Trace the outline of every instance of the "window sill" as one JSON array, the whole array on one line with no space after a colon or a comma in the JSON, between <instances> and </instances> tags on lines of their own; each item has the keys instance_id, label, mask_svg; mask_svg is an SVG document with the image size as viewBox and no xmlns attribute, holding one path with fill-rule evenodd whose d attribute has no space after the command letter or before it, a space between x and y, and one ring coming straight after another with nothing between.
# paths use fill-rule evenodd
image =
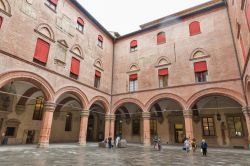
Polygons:
<instances>
[{"instance_id":1,"label":"window sill","mask_svg":"<svg viewBox=\"0 0 250 166\"><path fill-rule=\"evenodd\" d=\"M138 50L131 51L130 49L130 53L138 52L136 51Z\"/></svg>"},{"instance_id":2,"label":"window sill","mask_svg":"<svg viewBox=\"0 0 250 166\"><path fill-rule=\"evenodd\" d=\"M55 13L57 13L55 9L51 8L47 3L44 3L46 7L47 7L52 11Z\"/></svg>"},{"instance_id":3,"label":"window sill","mask_svg":"<svg viewBox=\"0 0 250 166\"><path fill-rule=\"evenodd\" d=\"M197 32L199 33L190 34L190 37L201 34L201 32Z\"/></svg>"},{"instance_id":4,"label":"window sill","mask_svg":"<svg viewBox=\"0 0 250 166\"><path fill-rule=\"evenodd\" d=\"M157 43L157 45L161 45L166 43L166 40L165 42L161 42Z\"/></svg>"},{"instance_id":5,"label":"window sill","mask_svg":"<svg viewBox=\"0 0 250 166\"><path fill-rule=\"evenodd\" d=\"M101 46L97 44L97 46L102 49L103 49L103 46Z\"/></svg>"}]
</instances>

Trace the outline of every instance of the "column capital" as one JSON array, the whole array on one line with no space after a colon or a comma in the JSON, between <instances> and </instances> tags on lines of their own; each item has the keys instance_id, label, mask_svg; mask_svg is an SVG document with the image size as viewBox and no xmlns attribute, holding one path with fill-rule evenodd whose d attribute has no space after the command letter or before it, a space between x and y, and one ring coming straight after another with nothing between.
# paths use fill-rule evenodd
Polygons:
<instances>
[{"instance_id":1,"label":"column capital","mask_svg":"<svg viewBox=\"0 0 250 166\"><path fill-rule=\"evenodd\" d=\"M151 115L150 112L142 112L142 118L145 119L150 119Z\"/></svg>"},{"instance_id":2,"label":"column capital","mask_svg":"<svg viewBox=\"0 0 250 166\"><path fill-rule=\"evenodd\" d=\"M83 110L82 112L81 110L80 116L83 117L88 117L89 115L89 110Z\"/></svg>"},{"instance_id":3,"label":"column capital","mask_svg":"<svg viewBox=\"0 0 250 166\"><path fill-rule=\"evenodd\" d=\"M115 120L115 116L116 118L115 114L106 114L105 116L105 120Z\"/></svg>"},{"instance_id":4,"label":"column capital","mask_svg":"<svg viewBox=\"0 0 250 166\"><path fill-rule=\"evenodd\" d=\"M242 111L244 115L246 115L250 116L250 108L248 107L242 107Z\"/></svg>"},{"instance_id":5,"label":"column capital","mask_svg":"<svg viewBox=\"0 0 250 166\"><path fill-rule=\"evenodd\" d=\"M183 116L189 118L187 117L192 117L192 110L183 110Z\"/></svg>"},{"instance_id":6,"label":"column capital","mask_svg":"<svg viewBox=\"0 0 250 166\"><path fill-rule=\"evenodd\" d=\"M49 112L54 112L56 107L56 104L55 103L47 102L44 104L44 111Z\"/></svg>"}]
</instances>

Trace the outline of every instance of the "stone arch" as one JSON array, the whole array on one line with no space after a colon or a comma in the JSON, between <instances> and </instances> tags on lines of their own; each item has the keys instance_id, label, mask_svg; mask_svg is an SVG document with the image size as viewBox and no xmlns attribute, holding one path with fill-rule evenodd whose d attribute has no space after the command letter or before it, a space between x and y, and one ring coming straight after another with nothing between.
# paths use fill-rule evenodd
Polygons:
<instances>
[{"instance_id":1,"label":"stone arch","mask_svg":"<svg viewBox=\"0 0 250 166\"><path fill-rule=\"evenodd\" d=\"M9 0L0 0L0 12L4 12L2 13L9 15L7 16L11 16L11 7L8 1Z\"/></svg>"},{"instance_id":2,"label":"stone arch","mask_svg":"<svg viewBox=\"0 0 250 166\"><path fill-rule=\"evenodd\" d=\"M180 105L182 109L185 109L186 103L184 99L177 95L169 93L165 93L163 94L159 94L155 96L150 99L149 100L146 104L145 107L146 107L146 111L149 112L151 107L158 101L162 99L168 99L174 101Z\"/></svg>"},{"instance_id":3,"label":"stone arch","mask_svg":"<svg viewBox=\"0 0 250 166\"><path fill-rule=\"evenodd\" d=\"M130 65L128 72L139 71L140 69L138 64L136 63L134 63Z\"/></svg>"},{"instance_id":4,"label":"stone arch","mask_svg":"<svg viewBox=\"0 0 250 166\"><path fill-rule=\"evenodd\" d=\"M132 103L136 105L144 112L145 108L144 110L145 107L144 104L139 101L138 99L130 98L124 98L126 99L122 99L118 101L113 105L111 113L115 113L116 110L121 106L126 103Z\"/></svg>"},{"instance_id":5,"label":"stone arch","mask_svg":"<svg viewBox=\"0 0 250 166\"><path fill-rule=\"evenodd\" d=\"M212 95L218 95L227 97L232 99L239 103L240 105L244 107L246 105L243 97L240 93L229 89L223 88L209 88L200 91L192 95L187 101L187 105L186 110L191 109L194 104L200 99L203 97L209 96Z\"/></svg>"},{"instance_id":6,"label":"stone arch","mask_svg":"<svg viewBox=\"0 0 250 166\"><path fill-rule=\"evenodd\" d=\"M250 76L248 75L246 75L244 82L244 89L246 93L246 96L248 104L250 103L250 100L249 102L250 98L250 86L248 86L250 83Z\"/></svg>"},{"instance_id":7,"label":"stone arch","mask_svg":"<svg viewBox=\"0 0 250 166\"><path fill-rule=\"evenodd\" d=\"M53 41L55 41L55 37L54 33L52 29L49 25L45 23L42 23L38 25L35 30L37 33Z\"/></svg>"},{"instance_id":8,"label":"stone arch","mask_svg":"<svg viewBox=\"0 0 250 166\"><path fill-rule=\"evenodd\" d=\"M55 92L54 91L52 87L49 83L49 82L45 80L45 79L38 75L34 73L27 71L9 71L11 72L2 73L0 76L0 87L2 87L6 84L14 80L25 81L29 82L33 84L38 88L41 89L47 101L54 101Z\"/></svg>"},{"instance_id":9,"label":"stone arch","mask_svg":"<svg viewBox=\"0 0 250 166\"><path fill-rule=\"evenodd\" d=\"M97 96L91 99L87 108L89 110L94 103L98 101L102 104L105 110L105 112L106 114L110 112L110 106L109 108L110 104L107 100L107 99L101 96Z\"/></svg>"},{"instance_id":10,"label":"stone arch","mask_svg":"<svg viewBox=\"0 0 250 166\"><path fill-rule=\"evenodd\" d=\"M57 101L63 94L67 94L68 93L74 95L79 99L81 103L83 108L87 108L89 101L88 103L88 99L87 97L79 88L70 86L66 86L68 87L64 87L58 90L55 95L55 99L54 102L58 102Z\"/></svg>"},{"instance_id":11,"label":"stone arch","mask_svg":"<svg viewBox=\"0 0 250 166\"><path fill-rule=\"evenodd\" d=\"M101 59L99 59L99 58L95 60L94 65L96 67L102 70L103 70L103 65Z\"/></svg>"},{"instance_id":12,"label":"stone arch","mask_svg":"<svg viewBox=\"0 0 250 166\"><path fill-rule=\"evenodd\" d=\"M84 58L82 49L80 45L78 44L74 44L76 45L73 45L70 51L74 54L82 58Z\"/></svg>"},{"instance_id":13,"label":"stone arch","mask_svg":"<svg viewBox=\"0 0 250 166\"><path fill-rule=\"evenodd\" d=\"M162 56L163 57L159 57L156 62L155 66L158 67L168 65L172 64L171 63L171 62L168 57Z\"/></svg>"},{"instance_id":14,"label":"stone arch","mask_svg":"<svg viewBox=\"0 0 250 166\"><path fill-rule=\"evenodd\" d=\"M201 48L196 48L196 49L192 51L190 58L190 60L201 59L206 58L211 56L209 54L205 49Z\"/></svg>"}]
</instances>

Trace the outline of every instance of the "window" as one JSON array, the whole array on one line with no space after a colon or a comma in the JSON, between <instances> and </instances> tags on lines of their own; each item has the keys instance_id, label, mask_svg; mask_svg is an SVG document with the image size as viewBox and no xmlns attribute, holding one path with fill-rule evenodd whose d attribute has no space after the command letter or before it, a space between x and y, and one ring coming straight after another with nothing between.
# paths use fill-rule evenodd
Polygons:
<instances>
[{"instance_id":1,"label":"window","mask_svg":"<svg viewBox=\"0 0 250 166\"><path fill-rule=\"evenodd\" d=\"M72 113L68 113L66 116L65 130L66 131L71 131L72 129Z\"/></svg>"},{"instance_id":2,"label":"window","mask_svg":"<svg viewBox=\"0 0 250 166\"><path fill-rule=\"evenodd\" d=\"M40 96L41 97L37 97L36 100L34 111L33 116L33 120L42 120L43 113L44 103L44 98Z\"/></svg>"},{"instance_id":3,"label":"window","mask_svg":"<svg viewBox=\"0 0 250 166\"><path fill-rule=\"evenodd\" d=\"M16 128L14 127L7 127L6 130L5 136L14 137L15 136L15 132Z\"/></svg>"},{"instance_id":4,"label":"window","mask_svg":"<svg viewBox=\"0 0 250 166\"><path fill-rule=\"evenodd\" d=\"M150 134L154 136L157 135L157 120L155 119L151 119L150 122Z\"/></svg>"},{"instance_id":5,"label":"window","mask_svg":"<svg viewBox=\"0 0 250 166\"><path fill-rule=\"evenodd\" d=\"M49 43L48 43L45 41L39 38L37 40L35 52L34 57L34 61L40 63L44 65L47 63L49 51L50 46Z\"/></svg>"},{"instance_id":6,"label":"window","mask_svg":"<svg viewBox=\"0 0 250 166\"><path fill-rule=\"evenodd\" d=\"M81 32L83 33L84 27L84 22L79 16L77 20L77 25L76 29Z\"/></svg>"},{"instance_id":7,"label":"window","mask_svg":"<svg viewBox=\"0 0 250 166\"><path fill-rule=\"evenodd\" d=\"M228 117L227 120L229 132L230 137L234 137L243 136L243 131L241 117Z\"/></svg>"},{"instance_id":8,"label":"window","mask_svg":"<svg viewBox=\"0 0 250 166\"><path fill-rule=\"evenodd\" d=\"M2 25L3 19L4 18L0 16L0 30Z\"/></svg>"},{"instance_id":9,"label":"window","mask_svg":"<svg viewBox=\"0 0 250 166\"><path fill-rule=\"evenodd\" d=\"M161 32L157 34L157 44L159 44L166 43L166 39L165 32Z\"/></svg>"},{"instance_id":10,"label":"window","mask_svg":"<svg viewBox=\"0 0 250 166\"><path fill-rule=\"evenodd\" d=\"M48 7L52 9L52 10L56 10L57 5L58 1L59 0L47 0L48 4L47 2Z\"/></svg>"},{"instance_id":11,"label":"window","mask_svg":"<svg viewBox=\"0 0 250 166\"><path fill-rule=\"evenodd\" d=\"M197 21L193 21L195 22L190 23L189 27L190 35L191 36L197 35L197 34L201 33L200 27L200 23Z\"/></svg>"},{"instance_id":12,"label":"window","mask_svg":"<svg viewBox=\"0 0 250 166\"><path fill-rule=\"evenodd\" d=\"M74 76L78 77L79 75L80 64L80 60L76 59L77 58L72 57L71 66L70 73Z\"/></svg>"},{"instance_id":13,"label":"window","mask_svg":"<svg viewBox=\"0 0 250 166\"><path fill-rule=\"evenodd\" d=\"M132 92L136 91L138 87L136 86L138 86L137 83L138 85L137 80L137 74L133 74L129 76L129 91Z\"/></svg>"},{"instance_id":14,"label":"window","mask_svg":"<svg viewBox=\"0 0 250 166\"><path fill-rule=\"evenodd\" d=\"M206 117L202 118L202 124L203 132L203 136L215 136L214 120L212 117Z\"/></svg>"},{"instance_id":15,"label":"window","mask_svg":"<svg viewBox=\"0 0 250 166\"><path fill-rule=\"evenodd\" d=\"M131 40L130 47L130 52L134 52L137 51L137 46L138 48L137 41L138 40L133 40L132 42Z\"/></svg>"},{"instance_id":16,"label":"window","mask_svg":"<svg viewBox=\"0 0 250 166\"><path fill-rule=\"evenodd\" d=\"M195 75L196 82L205 82L207 81L207 77L208 73L207 70L207 66L206 61L200 61L202 62L198 62L194 63L194 67Z\"/></svg>"},{"instance_id":17,"label":"window","mask_svg":"<svg viewBox=\"0 0 250 166\"><path fill-rule=\"evenodd\" d=\"M98 37L98 45L99 47L103 48L103 38L100 34Z\"/></svg>"},{"instance_id":18,"label":"window","mask_svg":"<svg viewBox=\"0 0 250 166\"><path fill-rule=\"evenodd\" d=\"M140 119L138 118L136 118L132 120L132 134L135 135L140 135Z\"/></svg>"},{"instance_id":19,"label":"window","mask_svg":"<svg viewBox=\"0 0 250 166\"><path fill-rule=\"evenodd\" d=\"M101 87L100 86L101 72L96 70L95 73L94 87L97 88Z\"/></svg>"},{"instance_id":20,"label":"window","mask_svg":"<svg viewBox=\"0 0 250 166\"><path fill-rule=\"evenodd\" d=\"M160 69L158 70L159 80L159 87L161 88L169 86L168 85L168 69L167 68L165 69Z\"/></svg>"},{"instance_id":21,"label":"window","mask_svg":"<svg viewBox=\"0 0 250 166\"><path fill-rule=\"evenodd\" d=\"M245 13L246 17L249 30L250 32L250 2L248 1L247 1L245 9Z\"/></svg>"},{"instance_id":22,"label":"window","mask_svg":"<svg viewBox=\"0 0 250 166\"><path fill-rule=\"evenodd\" d=\"M241 33L239 38L240 40L240 45L242 50L242 54L244 59L245 62L247 57L244 44L243 39L241 35Z\"/></svg>"}]
</instances>

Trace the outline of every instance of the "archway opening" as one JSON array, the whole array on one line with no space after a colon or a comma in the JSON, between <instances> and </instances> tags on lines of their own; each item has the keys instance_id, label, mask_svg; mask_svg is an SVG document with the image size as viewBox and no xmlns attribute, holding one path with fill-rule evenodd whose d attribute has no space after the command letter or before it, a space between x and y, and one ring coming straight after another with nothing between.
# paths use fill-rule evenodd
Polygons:
<instances>
[{"instance_id":1,"label":"archway opening","mask_svg":"<svg viewBox=\"0 0 250 166\"><path fill-rule=\"evenodd\" d=\"M142 114L142 110L140 107L133 103L125 103L119 107L115 112L115 117L116 115L115 122L115 137L119 136L123 139L125 139L129 142L136 143L142 143L143 139L143 127Z\"/></svg>"},{"instance_id":2,"label":"archway opening","mask_svg":"<svg viewBox=\"0 0 250 166\"><path fill-rule=\"evenodd\" d=\"M183 114L183 110L180 104L177 102L173 100L169 99L160 99L153 103L151 107L150 108L150 130L151 138L158 137L160 137L162 143L165 144L175 144L182 143L185 136L185 126Z\"/></svg>"},{"instance_id":3,"label":"archway opening","mask_svg":"<svg viewBox=\"0 0 250 166\"><path fill-rule=\"evenodd\" d=\"M195 101L192 106L193 122L193 126L194 136L197 140L206 139L210 146L220 146L231 147L242 148L247 144L246 140L248 135L247 128L244 116L242 112L242 106L236 101L228 97L220 95L215 94L215 95L204 96Z\"/></svg>"}]
</instances>

